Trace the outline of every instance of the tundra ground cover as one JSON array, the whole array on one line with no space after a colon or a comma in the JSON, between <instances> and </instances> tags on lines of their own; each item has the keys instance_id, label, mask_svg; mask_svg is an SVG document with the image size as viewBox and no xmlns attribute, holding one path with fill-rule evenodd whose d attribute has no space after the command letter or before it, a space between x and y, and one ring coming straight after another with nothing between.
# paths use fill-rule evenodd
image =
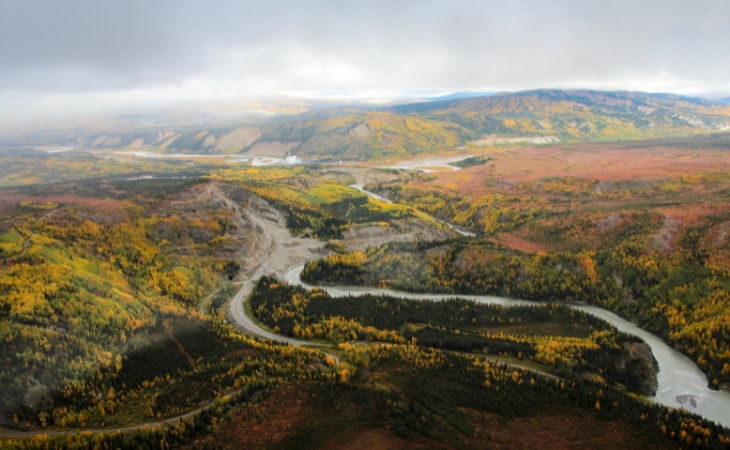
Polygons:
<instances>
[{"instance_id":1,"label":"tundra ground cover","mask_svg":"<svg viewBox=\"0 0 730 450\"><path fill-rule=\"evenodd\" d=\"M198 314L198 302L231 276L234 261L223 250L236 240L235 211L245 211L256 194L285 212L290 230L327 239L355 225L427 217L409 205L380 203L347 186L351 181L328 178L319 168L234 168L217 169L184 179L130 180L108 178L3 189L3 226L22 237L34 232L27 255L3 263L0 317L4 334L2 344L4 406L9 424L65 429L114 426L174 417L217 398L210 408L191 418L158 428L102 435L43 436L0 443L3 448L85 448L106 445L115 448L188 448L247 443L262 448L295 448L302 443L337 446L374 432L389 442L407 442L434 448L519 443L511 441L504 426L532 421L543 424L542 434L555 424L547 417L560 417L614 432L627 445L666 447L681 446L720 448L727 443L727 431L695 416L645 403L607 369L605 357L626 356L623 338L576 317L563 317L561 307L539 307L565 320L534 321L529 328L504 312L481 311L477 323L465 316L430 325L405 319L423 313L396 299L377 299L383 311L400 312L367 318L361 313L348 316L331 303L306 316L296 307L290 311L301 323L298 336L317 339L317 325L336 324L341 363L337 368L321 351L280 346L244 337L227 324L215 307L206 318ZM497 264L504 256L533 264L534 274L570 271L568 289L589 289L592 283L591 260L599 283L604 272L598 258L586 251L578 255L528 255L496 245L488 235L478 247L459 240L391 247L406 256L383 266L395 279L406 280L429 270L441 270L448 282L450 250L459 248L456 268L487 259ZM566 366L559 382L522 369L486 361L477 347L486 344L519 362L534 354L547 367ZM281 308L263 308L261 314L277 315L296 302L318 294L276 289ZM376 261L372 252L389 255L391 246L347 256L357 261ZM372 336L356 344L344 342L345 331L361 331ZM673 236L678 227L649 222L642 226ZM570 435L587 445L601 446L594 435ZM466 304L443 305L449 315L464 314ZM208 189L225 194L201 203ZM291 400L289 412L275 406L283 398ZM500 317L503 323L491 330L491 317ZM535 282L534 287L550 288L551 283ZM471 350L474 354L455 354L452 350Z\"/></svg>"},{"instance_id":2,"label":"tundra ground cover","mask_svg":"<svg viewBox=\"0 0 730 450\"><path fill-rule=\"evenodd\" d=\"M717 137L620 145L567 146L509 151L495 155L487 165L454 172L423 175L411 179L365 186L399 203L408 204L481 234L475 241L459 241L400 247L390 246L354 255L337 255L311 265L303 275L311 280L382 285L401 289L459 293L485 293L539 300L562 300L587 302L609 308L658 334L696 361L715 387L730 387L730 297L728 248L730 169L727 165L728 137ZM615 158L617 153L625 158L626 172Z\"/></svg>"}]
</instances>

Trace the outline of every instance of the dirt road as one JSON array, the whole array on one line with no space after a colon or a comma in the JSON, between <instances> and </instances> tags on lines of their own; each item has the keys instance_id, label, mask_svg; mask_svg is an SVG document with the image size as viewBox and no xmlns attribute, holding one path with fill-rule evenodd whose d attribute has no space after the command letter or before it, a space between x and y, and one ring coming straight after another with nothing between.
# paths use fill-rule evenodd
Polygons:
<instances>
[{"instance_id":1,"label":"dirt road","mask_svg":"<svg viewBox=\"0 0 730 450\"><path fill-rule=\"evenodd\" d=\"M203 204L218 204L232 211L238 228L247 231L245 256L251 264L245 272L237 277L237 281L242 283L241 287L234 297L228 302L227 315L232 325L243 333L295 346L308 346L325 347L325 344L295 339L275 334L261 328L245 312L245 301L256 281L263 275L272 274L283 280L286 273L290 268L324 256L329 252L324 249L325 242L313 239L305 239L292 236L286 226L285 217L264 200L252 195L247 197L248 207L244 207L234 200L226 193L221 185L212 182L191 198L172 203L171 207L179 208L184 207L196 208ZM140 430L147 427L153 428L183 420L200 412L216 400L215 399L192 411L171 418L129 426L110 428L95 428L64 430L38 430L28 431L0 429L0 438L20 438L44 435L62 435L86 432L95 433L103 433ZM373 245L401 239L412 239L412 235L404 236L395 235L387 237L373 237L369 243ZM215 290L202 300L198 311L204 314L207 303L219 290ZM325 352L339 366L340 360L336 354ZM26 241L24 247L25 252L33 232ZM52 212L39 219L45 219Z\"/></svg>"},{"instance_id":2,"label":"dirt road","mask_svg":"<svg viewBox=\"0 0 730 450\"><path fill-rule=\"evenodd\" d=\"M184 414L170 418L151 422L147 422L129 426L110 428L89 428L61 430L47 430L43 429L39 430L26 431L0 428L0 439L5 438L17 439L44 435L51 436L75 434L88 433L96 434L103 433L109 433L138 430L146 428L154 428L168 424L175 423L193 416L199 413L210 406L216 400L214 399L202 406L194 410Z\"/></svg>"},{"instance_id":3,"label":"dirt road","mask_svg":"<svg viewBox=\"0 0 730 450\"><path fill-rule=\"evenodd\" d=\"M29 244L34 234L32 225L29 229L29 237L24 240L23 244L23 248L22 252L16 255L4 258L7 261L12 261L16 259L20 258L26 255L28 251ZM44 220L58 210L53 210L44 215L36 221L33 225L35 225Z\"/></svg>"}]
</instances>

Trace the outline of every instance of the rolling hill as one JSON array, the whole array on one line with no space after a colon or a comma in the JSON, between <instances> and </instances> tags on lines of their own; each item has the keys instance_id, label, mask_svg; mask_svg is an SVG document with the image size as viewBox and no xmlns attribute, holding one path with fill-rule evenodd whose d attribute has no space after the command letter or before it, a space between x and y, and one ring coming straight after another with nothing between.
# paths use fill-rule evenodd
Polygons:
<instances>
[{"instance_id":1,"label":"rolling hill","mask_svg":"<svg viewBox=\"0 0 730 450\"><path fill-rule=\"evenodd\" d=\"M494 134L499 137L523 137L552 136L562 141L584 141L638 139L687 134L698 132L730 130L730 109L704 99L678 96L670 94L650 94L639 92L604 92L581 90L566 91L560 90L537 90L457 100L407 105L396 108L393 112L436 120L451 121L470 131L474 136Z\"/></svg>"},{"instance_id":2,"label":"rolling hill","mask_svg":"<svg viewBox=\"0 0 730 450\"><path fill-rule=\"evenodd\" d=\"M291 115L282 115L262 121L216 128L212 126L177 128L136 128L120 131L87 131L80 129L41 133L29 138L33 145L72 145L78 148L145 149L168 152L188 152L204 154L243 153L281 157L289 150L301 156L325 159L373 159L443 152L466 146L541 144L561 142L638 140L730 130L730 107L704 99L667 94L616 91L606 92L583 90L536 90L477 97L458 98L377 108L366 105L338 105L332 108L319 108Z\"/></svg>"}]
</instances>

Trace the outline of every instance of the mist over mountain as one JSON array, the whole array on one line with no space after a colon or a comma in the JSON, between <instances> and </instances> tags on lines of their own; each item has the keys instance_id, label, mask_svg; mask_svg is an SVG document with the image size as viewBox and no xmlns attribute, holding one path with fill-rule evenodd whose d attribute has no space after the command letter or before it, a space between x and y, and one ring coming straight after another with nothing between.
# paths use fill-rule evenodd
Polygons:
<instances>
[{"instance_id":1,"label":"mist over mountain","mask_svg":"<svg viewBox=\"0 0 730 450\"><path fill-rule=\"evenodd\" d=\"M478 97L486 96L495 94L495 92L479 92L466 91L462 92L456 92L449 94L438 96L425 98L430 101L438 101L455 100L467 98Z\"/></svg>"},{"instance_id":2,"label":"mist over mountain","mask_svg":"<svg viewBox=\"0 0 730 450\"><path fill-rule=\"evenodd\" d=\"M72 146L78 149L141 149L164 152L209 154L236 153L282 157L290 151L300 155L326 159L370 159L442 152L470 146L541 144L564 142L639 139L687 135L730 130L729 107L706 99L670 94L616 91L568 90L542 89L537 90L470 97L468 93L456 93L433 100L382 106L362 102L328 101L282 97L247 103L244 107L192 112L181 111L163 114L130 114L117 116L107 125L70 127L52 130L41 130L4 138L3 146Z\"/></svg>"},{"instance_id":3,"label":"mist over mountain","mask_svg":"<svg viewBox=\"0 0 730 450\"><path fill-rule=\"evenodd\" d=\"M393 449L730 449L730 16L730 0L538 0L198 1L0 0L0 449Z\"/></svg>"}]
</instances>

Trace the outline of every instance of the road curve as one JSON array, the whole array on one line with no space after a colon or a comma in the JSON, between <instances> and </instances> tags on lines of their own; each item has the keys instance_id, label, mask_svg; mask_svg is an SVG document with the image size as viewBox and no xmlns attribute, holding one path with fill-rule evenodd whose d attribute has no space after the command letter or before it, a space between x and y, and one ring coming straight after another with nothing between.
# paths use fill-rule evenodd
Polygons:
<instances>
[{"instance_id":1,"label":"road curve","mask_svg":"<svg viewBox=\"0 0 730 450\"><path fill-rule=\"evenodd\" d=\"M28 431L16 430L14 429L0 428L0 439L18 439L45 435L49 436L68 435L87 433L98 434L140 430L146 428L156 428L168 424L175 423L193 416L199 413L210 406L218 398L208 401L205 405L184 414L177 416L152 422L146 422L130 426L110 428L87 428L60 430L49 430L45 429Z\"/></svg>"},{"instance_id":2,"label":"road curve","mask_svg":"<svg viewBox=\"0 0 730 450\"><path fill-rule=\"evenodd\" d=\"M270 263L278 257L297 250L311 250L324 246L322 242L306 243L298 239L292 239L270 254L261 263L256 266L235 295L228 303L227 316L232 326L243 333L298 347L305 346L326 347L326 344L295 339L273 333L263 329L252 320L245 312L245 302L252 289L255 281L271 268ZM148 427L153 428L186 419L200 412L216 400L212 399L203 406L181 415L162 420L122 427L63 430L41 430L25 431L0 428L0 438L20 438L44 435L64 435L89 432L94 433L104 433L140 430ZM203 315L209 301L220 289L220 287L206 296L200 303L199 312ZM24 241L24 252L8 259L18 258L26 254L29 242L33 235L31 226L29 237ZM332 353L324 352L324 354L332 358L336 365L340 365L340 358ZM363 190L361 185L355 187L369 195L381 199L374 194ZM54 210L41 217L36 223L46 218L55 212ZM285 271L289 271L292 267L287 267Z\"/></svg>"},{"instance_id":3,"label":"road curve","mask_svg":"<svg viewBox=\"0 0 730 450\"><path fill-rule=\"evenodd\" d=\"M255 323L253 319L248 316L245 311L245 301L252 289L254 281L249 278L243 285L229 303L228 312L227 316L234 327L243 333L294 346L311 346L324 347L327 345L314 342L300 340L276 334L265 330ZM340 365L340 358L335 354L323 352L334 360L336 365Z\"/></svg>"},{"instance_id":4,"label":"road curve","mask_svg":"<svg viewBox=\"0 0 730 450\"><path fill-rule=\"evenodd\" d=\"M295 346L323 346L323 344L297 340L269 332L261 328L250 318L245 314L244 302L251 290L254 281L248 278L229 303L229 317L233 326L243 333ZM58 430L48 430L44 429L28 431L0 428L0 439L7 438L22 438L45 435L51 436L81 433L109 433L140 430L146 428L154 428L183 420L199 413L210 405L221 396L207 402L202 406L183 414L166 419L150 422L146 422L129 426L110 428L93 428ZM210 294L201 302L200 311L204 313L206 304L219 289ZM326 355L334 359L336 365L340 365L340 359L337 355L325 352ZM226 396L234 395L237 391Z\"/></svg>"},{"instance_id":5,"label":"road curve","mask_svg":"<svg viewBox=\"0 0 730 450\"><path fill-rule=\"evenodd\" d=\"M245 312L245 302L252 289L254 284L263 274L271 269L270 264L272 260L289 252L293 253L297 250L310 250L321 247L323 243L307 244L298 240L293 240L282 247L269 254L264 261L254 268L250 275L242 284L241 288L228 303L227 316L232 326L243 333L298 347L305 346L326 347L326 344L295 339L270 332L260 327ZM138 430L146 428L154 428L179 421L197 414L212 404L217 399L212 399L204 405L187 413L166 419L123 427L62 430L41 430L25 431L0 428L0 438L20 438L44 435L50 436L83 433L107 433ZM219 288L210 293L201 302L199 310L203 315L209 301L221 289ZM335 354L323 352L334 360L336 365L340 365L340 358ZM364 190L361 186L353 186L371 196L380 199L377 195ZM27 250L27 245L32 235L32 228L31 235L24 244L24 255ZM286 268L285 273L299 264L295 264ZM56 211L52 211L38 220L44 219ZM23 255L15 255L19 257Z\"/></svg>"},{"instance_id":6,"label":"road curve","mask_svg":"<svg viewBox=\"0 0 730 450\"><path fill-rule=\"evenodd\" d=\"M199 312L203 315L207 314L206 313L205 309L206 309L207 304L214 295L220 291L222 287L219 287L213 291L207 296L203 299L201 303L199 308Z\"/></svg>"},{"instance_id":7,"label":"road curve","mask_svg":"<svg viewBox=\"0 0 730 450\"><path fill-rule=\"evenodd\" d=\"M389 199L364 189L364 184L352 184L348 186L356 189L374 199L385 202L391 204L394 202ZM433 219L445 225L452 230L457 233L463 236L470 237L474 237L477 235L472 232L463 230L460 228L448 222L435 218Z\"/></svg>"},{"instance_id":8,"label":"road curve","mask_svg":"<svg viewBox=\"0 0 730 450\"><path fill-rule=\"evenodd\" d=\"M34 224L29 227L29 236L24 240L23 245L23 249L21 253L11 256L4 258L7 261L12 261L19 258L23 257L27 254L30 241L34 235L33 226L44 220L58 210L53 210L44 215L37 220Z\"/></svg>"},{"instance_id":9,"label":"road curve","mask_svg":"<svg viewBox=\"0 0 730 450\"><path fill-rule=\"evenodd\" d=\"M245 301L253 286L253 280L247 280L229 303L228 316L233 326L244 333L278 342L296 346L311 345L311 343L279 335L265 330L256 324L245 312Z\"/></svg>"}]
</instances>

